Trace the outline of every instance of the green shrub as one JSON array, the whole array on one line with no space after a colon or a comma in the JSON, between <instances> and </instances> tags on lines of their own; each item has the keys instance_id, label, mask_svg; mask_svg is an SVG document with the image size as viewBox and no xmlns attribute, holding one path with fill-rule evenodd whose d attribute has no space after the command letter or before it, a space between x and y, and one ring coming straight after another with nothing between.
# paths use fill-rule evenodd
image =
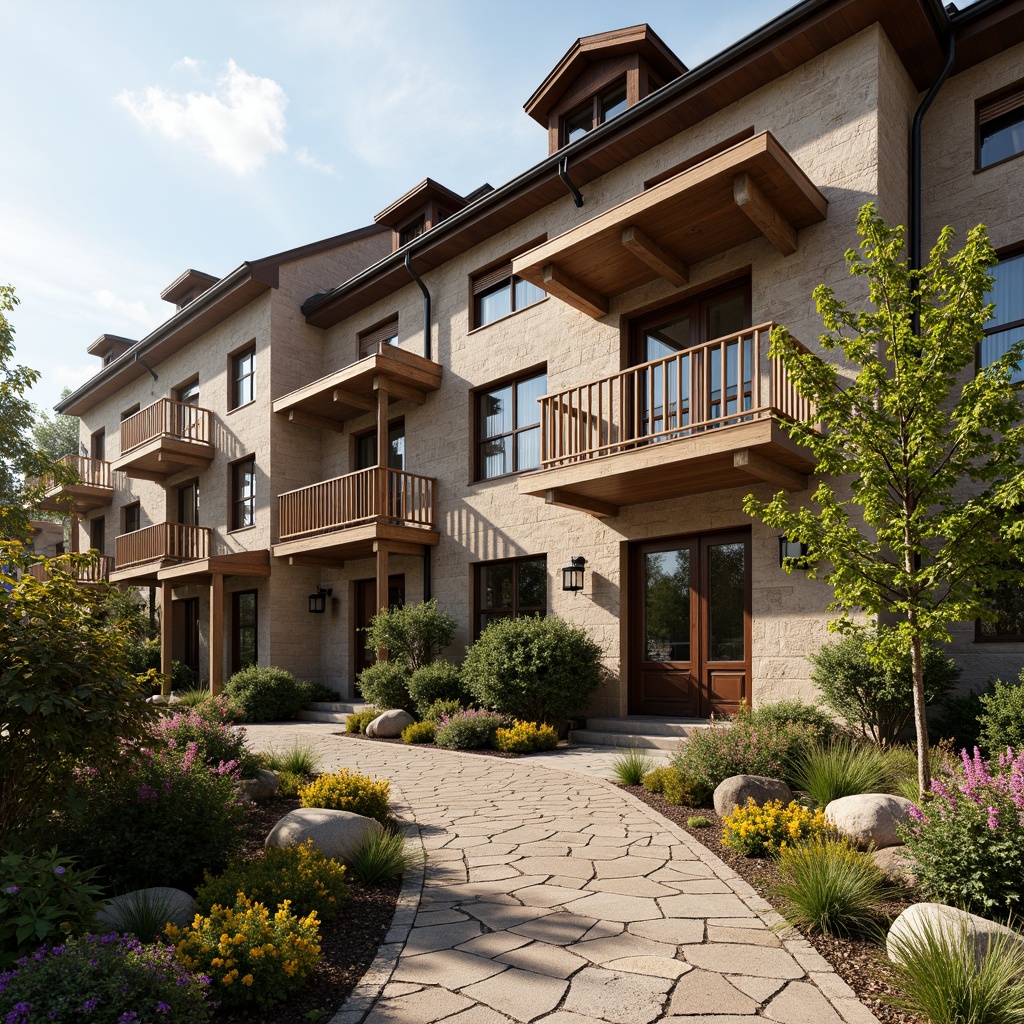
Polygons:
<instances>
[{"instance_id":1,"label":"green shrub","mask_svg":"<svg viewBox=\"0 0 1024 1024\"><path fill-rule=\"evenodd\" d=\"M780 800L768 801L759 806L753 797L748 797L746 805L735 807L733 811L722 818L723 827L722 844L747 857L764 857L777 855L783 850L796 844L835 836L835 829L826 821L822 807L813 811L793 800L785 807Z\"/></svg>"},{"instance_id":2,"label":"green shrub","mask_svg":"<svg viewBox=\"0 0 1024 1024\"><path fill-rule=\"evenodd\" d=\"M311 743L296 741L292 746L283 751L278 751L274 747L260 755L265 768L280 773L285 773L312 778L320 769L320 759L314 747Z\"/></svg>"},{"instance_id":3,"label":"green shrub","mask_svg":"<svg viewBox=\"0 0 1024 1024\"><path fill-rule=\"evenodd\" d=\"M206 998L207 985L198 972L190 972L175 962L173 948L160 944L144 946L133 938L85 935L42 950L19 964L0 986L0 1019L17 1024L53 1019L62 1022L88 1022L92 1024L119 1024L165 1020L183 1024L198 1024L209 1020L210 1007ZM31 1016L18 1011L18 1005L31 1005Z\"/></svg>"},{"instance_id":4,"label":"green shrub","mask_svg":"<svg viewBox=\"0 0 1024 1024\"><path fill-rule=\"evenodd\" d=\"M350 856L348 862L349 868L354 877L364 884L371 885L399 876L419 861L419 855L406 850L404 838L400 833L388 830L367 833L359 846Z\"/></svg>"},{"instance_id":5,"label":"green shrub","mask_svg":"<svg viewBox=\"0 0 1024 1024\"><path fill-rule=\"evenodd\" d=\"M245 722L260 722L293 719L298 711L306 702L301 689L296 683L291 673L279 668L252 665L231 676L224 688L225 695L241 707Z\"/></svg>"},{"instance_id":6,"label":"green shrub","mask_svg":"<svg viewBox=\"0 0 1024 1024\"><path fill-rule=\"evenodd\" d=\"M389 660L384 662L378 662L362 671L357 678L362 696L381 711L392 709L414 710L414 706L409 690L410 673L403 663Z\"/></svg>"},{"instance_id":7,"label":"green shrub","mask_svg":"<svg viewBox=\"0 0 1024 1024\"><path fill-rule=\"evenodd\" d=\"M102 888L92 883L97 871L78 870L70 859L59 857L55 848L47 853L27 854L7 852L0 859L0 969L44 943L64 935L88 930L97 912Z\"/></svg>"},{"instance_id":8,"label":"green shrub","mask_svg":"<svg viewBox=\"0 0 1024 1024\"><path fill-rule=\"evenodd\" d=\"M186 664L176 659L172 661L171 680L171 690L176 693L190 690L196 687L198 681L196 673ZM158 663L154 668L160 668Z\"/></svg>"},{"instance_id":9,"label":"green shrub","mask_svg":"<svg viewBox=\"0 0 1024 1024\"><path fill-rule=\"evenodd\" d=\"M882 903L893 895L893 889L870 856L855 849L845 840L828 839L789 846L782 850L778 859L780 880L776 887L781 912L790 924L829 935L866 932L878 925Z\"/></svg>"},{"instance_id":10,"label":"green shrub","mask_svg":"<svg viewBox=\"0 0 1024 1024\"><path fill-rule=\"evenodd\" d=\"M134 936L144 943L158 941L163 934L173 914L174 899L170 894L171 890L143 889L124 894L118 903L117 916L117 929L119 933Z\"/></svg>"},{"instance_id":11,"label":"green shrub","mask_svg":"<svg viewBox=\"0 0 1024 1024\"><path fill-rule=\"evenodd\" d=\"M557 722L584 708L601 681L601 649L582 628L571 626L556 615L543 617L504 618L492 622L469 649L463 667L463 679L468 690L480 704L506 715L533 721Z\"/></svg>"},{"instance_id":12,"label":"green shrub","mask_svg":"<svg viewBox=\"0 0 1024 1024\"><path fill-rule=\"evenodd\" d=\"M425 721L413 723L402 730L401 737L404 743L409 744L422 744L433 743L435 738L436 728L433 722Z\"/></svg>"},{"instance_id":13,"label":"green shrub","mask_svg":"<svg viewBox=\"0 0 1024 1024\"><path fill-rule=\"evenodd\" d=\"M279 793L283 796L297 796L300 788L307 784L310 780L308 776L290 771L278 771Z\"/></svg>"},{"instance_id":14,"label":"green shrub","mask_svg":"<svg viewBox=\"0 0 1024 1024\"><path fill-rule=\"evenodd\" d=\"M956 751L964 749L971 751L981 744L981 725L979 719L983 711L982 693L971 689L966 694L946 697L940 712L929 730L932 737L948 740Z\"/></svg>"},{"instance_id":15,"label":"green shrub","mask_svg":"<svg viewBox=\"0 0 1024 1024\"><path fill-rule=\"evenodd\" d=\"M708 786L706 782L700 779L689 776L673 768L665 769L665 774L662 784L662 793L665 799L669 804L687 806L696 808L710 806L713 794L713 788Z\"/></svg>"},{"instance_id":16,"label":"green shrub","mask_svg":"<svg viewBox=\"0 0 1024 1024\"><path fill-rule=\"evenodd\" d=\"M872 744L847 740L837 740L827 744L816 740L803 747L793 760L788 776L796 787L807 792L816 805L824 807L834 799L866 793L887 792L892 780L892 765L884 749Z\"/></svg>"},{"instance_id":17,"label":"green shrub","mask_svg":"<svg viewBox=\"0 0 1024 1024\"><path fill-rule=\"evenodd\" d=\"M884 745L895 742L910 720L913 706L913 684L909 655L898 663L883 668L872 661L871 654L875 633L867 630L827 644L809 658L812 664L811 678L818 687L826 704L873 742ZM924 683L927 704L942 703L955 686L959 673L957 666L935 649L927 649L924 658Z\"/></svg>"},{"instance_id":18,"label":"green shrub","mask_svg":"<svg viewBox=\"0 0 1024 1024\"><path fill-rule=\"evenodd\" d=\"M347 733L363 733L367 725L377 717L382 712L375 707L371 706L361 711L352 713L347 715L345 724Z\"/></svg>"},{"instance_id":19,"label":"green shrub","mask_svg":"<svg viewBox=\"0 0 1024 1024\"><path fill-rule=\"evenodd\" d=\"M798 724L806 726L810 734L822 741L829 741L839 730L836 720L820 708L798 699L786 699L763 704L746 713L751 724L772 727L784 726L790 724Z\"/></svg>"},{"instance_id":20,"label":"green shrub","mask_svg":"<svg viewBox=\"0 0 1024 1024\"><path fill-rule=\"evenodd\" d=\"M443 716L435 733L435 743L441 747L460 750L489 748L494 746L498 729L504 725L505 720L502 716L483 710L474 711L470 710L460 712L452 716Z\"/></svg>"},{"instance_id":21,"label":"green shrub","mask_svg":"<svg viewBox=\"0 0 1024 1024\"><path fill-rule=\"evenodd\" d=\"M375 819L383 824L388 821L388 806L390 783L386 780L374 780L369 776L352 772L343 768L337 773L321 775L312 782L298 790L301 806L343 810Z\"/></svg>"},{"instance_id":22,"label":"green shrub","mask_svg":"<svg viewBox=\"0 0 1024 1024\"><path fill-rule=\"evenodd\" d=\"M673 772L667 767L660 767L651 769L641 780L644 787L648 792L655 793L662 793L664 788L665 779Z\"/></svg>"},{"instance_id":23,"label":"green shrub","mask_svg":"<svg viewBox=\"0 0 1024 1024\"><path fill-rule=\"evenodd\" d=\"M694 816L687 819L687 826L692 829L703 829L712 828L714 824L712 820L704 816Z\"/></svg>"},{"instance_id":24,"label":"green shrub","mask_svg":"<svg viewBox=\"0 0 1024 1024\"><path fill-rule=\"evenodd\" d=\"M498 727L495 736L495 747L504 752L525 754L539 751L555 749L558 743L558 734L551 726L534 722L516 721L508 728Z\"/></svg>"},{"instance_id":25,"label":"green shrub","mask_svg":"<svg viewBox=\"0 0 1024 1024\"><path fill-rule=\"evenodd\" d=\"M389 660L404 665L411 672L433 662L437 655L451 644L455 634L455 622L449 614L440 610L435 600L392 608L374 615L366 631L366 647L371 650L383 648L388 651Z\"/></svg>"},{"instance_id":26,"label":"green shrub","mask_svg":"<svg viewBox=\"0 0 1024 1024\"><path fill-rule=\"evenodd\" d=\"M344 866L324 855L310 840L298 846L286 848L267 847L263 855L254 859L238 859L231 862L224 872L215 876L208 872L196 895L199 914L210 915L213 905L232 906L239 892L273 910L286 900L290 900L293 913L303 917L314 911L320 920L328 920L336 916L347 893Z\"/></svg>"},{"instance_id":27,"label":"green shrub","mask_svg":"<svg viewBox=\"0 0 1024 1024\"><path fill-rule=\"evenodd\" d=\"M437 725L444 716L452 717L467 709L459 700L435 700L427 709L423 716L423 720L431 722Z\"/></svg>"},{"instance_id":28,"label":"green shrub","mask_svg":"<svg viewBox=\"0 0 1024 1024\"><path fill-rule=\"evenodd\" d=\"M469 702L469 697L462 684L461 671L459 667L449 662L440 660L416 669L408 681L408 689L417 714L423 718L431 706L440 701L454 701L464 705Z\"/></svg>"},{"instance_id":29,"label":"green shrub","mask_svg":"<svg viewBox=\"0 0 1024 1024\"><path fill-rule=\"evenodd\" d=\"M304 704L323 702L330 703L338 702L340 698L338 691L318 682L304 680L296 682L296 686L300 691L303 697Z\"/></svg>"},{"instance_id":30,"label":"green shrub","mask_svg":"<svg viewBox=\"0 0 1024 1024\"><path fill-rule=\"evenodd\" d=\"M635 748L615 756L612 766L612 772L617 781L623 786L633 786L641 784L644 780L656 768L656 763L652 757L641 750Z\"/></svg>"},{"instance_id":31,"label":"green shrub","mask_svg":"<svg viewBox=\"0 0 1024 1024\"><path fill-rule=\"evenodd\" d=\"M982 709L978 718L980 729L980 745L992 756L996 756L1011 748L1018 752L1024 750L1024 670L1021 670L1019 682L1013 683L997 680L993 683L990 692L981 695L979 699Z\"/></svg>"}]
</instances>

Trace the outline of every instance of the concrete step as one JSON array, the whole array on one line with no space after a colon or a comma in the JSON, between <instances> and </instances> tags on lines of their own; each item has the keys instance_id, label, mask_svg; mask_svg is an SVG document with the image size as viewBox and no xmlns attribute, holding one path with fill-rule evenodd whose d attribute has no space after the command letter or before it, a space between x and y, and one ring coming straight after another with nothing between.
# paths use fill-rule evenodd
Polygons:
<instances>
[{"instance_id":1,"label":"concrete step","mask_svg":"<svg viewBox=\"0 0 1024 1024\"><path fill-rule=\"evenodd\" d=\"M570 746L582 746L649 749L653 750L676 751L684 736L662 734L658 735L619 731L604 731L589 728L569 731Z\"/></svg>"},{"instance_id":2,"label":"concrete step","mask_svg":"<svg viewBox=\"0 0 1024 1024\"><path fill-rule=\"evenodd\" d=\"M586 729L605 733L623 733L633 735L672 737L679 739L685 738L697 729L707 728L709 724L708 719L697 719L638 716L625 716L617 718L587 718Z\"/></svg>"},{"instance_id":3,"label":"concrete step","mask_svg":"<svg viewBox=\"0 0 1024 1024\"><path fill-rule=\"evenodd\" d=\"M361 702L315 702L308 705L297 713L296 718L301 721L330 723L342 725L346 722L348 715L364 710L368 706Z\"/></svg>"}]
</instances>

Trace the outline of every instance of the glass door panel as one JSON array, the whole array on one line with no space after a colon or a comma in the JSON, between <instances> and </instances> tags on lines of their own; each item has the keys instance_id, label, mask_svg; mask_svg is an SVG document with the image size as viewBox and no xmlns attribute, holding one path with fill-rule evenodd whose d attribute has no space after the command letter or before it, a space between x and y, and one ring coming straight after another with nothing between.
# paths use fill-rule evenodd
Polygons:
<instances>
[{"instance_id":1,"label":"glass door panel","mask_svg":"<svg viewBox=\"0 0 1024 1024\"><path fill-rule=\"evenodd\" d=\"M691 658L691 632L690 609L691 581L691 553L689 548L645 554L644 606L645 640L644 660L650 662L689 662Z\"/></svg>"}]
</instances>

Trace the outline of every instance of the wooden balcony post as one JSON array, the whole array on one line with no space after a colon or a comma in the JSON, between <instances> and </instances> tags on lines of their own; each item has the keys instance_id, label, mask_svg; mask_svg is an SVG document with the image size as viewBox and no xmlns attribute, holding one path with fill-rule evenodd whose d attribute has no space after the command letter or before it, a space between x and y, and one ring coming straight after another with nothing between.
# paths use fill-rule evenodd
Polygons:
<instances>
[{"instance_id":1,"label":"wooden balcony post","mask_svg":"<svg viewBox=\"0 0 1024 1024\"><path fill-rule=\"evenodd\" d=\"M388 611L389 558L388 545L384 542L374 542L374 548L376 559L376 603L378 612ZM388 661L388 651L383 648L378 648L376 652L377 661Z\"/></svg>"},{"instance_id":2,"label":"wooden balcony post","mask_svg":"<svg viewBox=\"0 0 1024 1024\"><path fill-rule=\"evenodd\" d=\"M79 518L75 515L70 516L70 544L72 553L80 553L79 523Z\"/></svg>"},{"instance_id":3,"label":"wooden balcony post","mask_svg":"<svg viewBox=\"0 0 1024 1024\"><path fill-rule=\"evenodd\" d=\"M378 516L387 516L388 478L388 421L389 399L387 391L381 387L376 390L377 398L377 468L374 499L375 505L374 513Z\"/></svg>"},{"instance_id":4,"label":"wooden balcony post","mask_svg":"<svg viewBox=\"0 0 1024 1024\"><path fill-rule=\"evenodd\" d=\"M173 620L172 609L172 584L168 581L161 581L161 610L160 615L161 667L160 671L163 676L161 691L164 696L169 696L171 691Z\"/></svg>"},{"instance_id":5,"label":"wooden balcony post","mask_svg":"<svg viewBox=\"0 0 1024 1024\"><path fill-rule=\"evenodd\" d=\"M223 683L224 654L223 615L224 593L224 576L220 573L213 572L210 589L210 627L209 646L210 668L210 688L213 695L221 694Z\"/></svg>"}]
</instances>

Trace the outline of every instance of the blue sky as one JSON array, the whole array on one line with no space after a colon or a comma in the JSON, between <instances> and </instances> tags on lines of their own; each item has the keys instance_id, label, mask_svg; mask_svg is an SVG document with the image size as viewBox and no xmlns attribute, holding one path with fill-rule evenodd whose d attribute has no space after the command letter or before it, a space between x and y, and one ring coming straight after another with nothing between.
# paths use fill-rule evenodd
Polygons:
<instances>
[{"instance_id":1,"label":"blue sky","mask_svg":"<svg viewBox=\"0 0 1024 1024\"><path fill-rule=\"evenodd\" d=\"M374 214L427 175L464 194L486 181L497 186L546 156L546 135L521 106L576 37L647 21L688 66L692 68L791 6L787 0L741 0L715 5L703 0L644 0L631 4L594 0L521 0L517 3L386 0L282 3L263 0L163 3L0 0L4 37L0 92L4 97L3 157L0 161L0 280L15 285L22 303L10 318L17 331L18 360L44 373L30 397L41 406L52 407L64 386L78 386L100 367L84 350L104 331L140 339L174 311L158 294L188 266L220 277L241 263L370 223Z\"/></svg>"}]
</instances>

